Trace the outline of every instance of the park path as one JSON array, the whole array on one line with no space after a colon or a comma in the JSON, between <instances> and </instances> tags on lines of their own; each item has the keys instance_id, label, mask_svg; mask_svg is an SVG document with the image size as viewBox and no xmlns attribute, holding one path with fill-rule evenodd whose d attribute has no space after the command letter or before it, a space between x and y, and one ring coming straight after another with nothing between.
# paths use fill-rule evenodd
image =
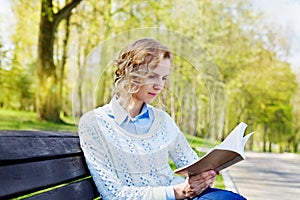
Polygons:
<instances>
[{"instance_id":1,"label":"park path","mask_svg":"<svg viewBox=\"0 0 300 200\"><path fill-rule=\"evenodd\" d=\"M284 153L285 154L265 153L246 152L246 160L236 164L226 169L224 174L232 181L231 188L244 196L249 200L295 200L300 199L300 157L299 155Z\"/></svg>"}]
</instances>

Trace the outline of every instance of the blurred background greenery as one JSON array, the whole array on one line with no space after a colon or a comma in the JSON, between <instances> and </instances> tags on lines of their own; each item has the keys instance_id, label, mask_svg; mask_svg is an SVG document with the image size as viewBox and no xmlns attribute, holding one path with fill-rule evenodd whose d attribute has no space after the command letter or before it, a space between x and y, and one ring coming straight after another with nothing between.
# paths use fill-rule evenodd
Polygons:
<instances>
[{"instance_id":1,"label":"blurred background greenery","mask_svg":"<svg viewBox=\"0 0 300 200\"><path fill-rule=\"evenodd\" d=\"M224 97L227 101L220 101L224 109L219 109L216 121L208 102L211 97L210 93L204 91L203 81L188 62L174 60L176 66L180 66L176 72L186 79L192 89L192 93L187 95L187 85L179 81L172 85L172 91L176 91L176 99L173 95L163 97L166 101L167 110L186 134L214 141L221 141L239 121L245 121L249 126L249 130L256 132L247 145L248 149L261 151L298 152L300 140L300 107L299 72L291 70L291 64L285 61L291 52L291 48L288 34L275 24L266 24L261 13L253 11L248 0L213 1L209 0L193 1L167 0L163 1L153 0L144 1L136 0L62 0L13 0L10 4L15 22L14 31L10 33L9 45L7 49L5 37L0 37L0 129L76 130L74 115L79 117L86 111L83 102L87 99L96 99L95 107L107 103L112 95L113 70L107 70L101 76L96 96L83 95L83 86L78 77L79 69L85 67L85 60L94 48L111 37L135 28L157 27L175 31L190 38L206 52L220 71L221 89L225 91L225 97L215 94L216 99ZM72 100L75 95L78 100L76 114L72 108ZM1 23L11 19L0 16ZM215 131L215 127L221 128L221 134ZM184 41L176 41L183 45ZM195 100L195 96L202 98ZM1 30L2 34L7 30ZM93 72L87 75L92 76Z\"/></svg>"}]
</instances>

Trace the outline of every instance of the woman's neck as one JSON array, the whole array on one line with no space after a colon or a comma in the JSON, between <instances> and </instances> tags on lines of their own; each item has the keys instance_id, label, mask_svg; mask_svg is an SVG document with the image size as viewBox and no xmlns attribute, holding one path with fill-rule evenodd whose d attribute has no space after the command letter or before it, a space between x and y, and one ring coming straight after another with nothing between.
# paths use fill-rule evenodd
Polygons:
<instances>
[{"instance_id":1,"label":"woman's neck","mask_svg":"<svg viewBox=\"0 0 300 200\"><path fill-rule=\"evenodd\" d=\"M140 114L143 106L143 104L139 106L134 106L129 112L130 116L133 118Z\"/></svg>"},{"instance_id":2,"label":"woman's neck","mask_svg":"<svg viewBox=\"0 0 300 200\"><path fill-rule=\"evenodd\" d=\"M140 114L140 113L142 110L144 103L145 102L139 102L135 101L133 106L128 112L129 116L133 118ZM119 102L122 107L124 107L124 109L127 110L124 106L124 103L121 99Z\"/></svg>"}]
</instances>

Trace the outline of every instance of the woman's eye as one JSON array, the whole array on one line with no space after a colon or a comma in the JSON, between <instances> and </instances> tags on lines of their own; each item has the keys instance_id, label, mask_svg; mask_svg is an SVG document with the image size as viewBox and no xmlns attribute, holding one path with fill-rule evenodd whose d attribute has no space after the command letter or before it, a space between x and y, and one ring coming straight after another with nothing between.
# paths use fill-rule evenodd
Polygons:
<instances>
[{"instance_id":1,"label":"woman's eye","mask_svg":"<svg viewBox=\"0 0 300 200\"><path fill-rule=\"evenodd\" d=\"M151 75L147 77L150 79L155 79L157 77L155 76Z\"/></svg>"}]
</instances>

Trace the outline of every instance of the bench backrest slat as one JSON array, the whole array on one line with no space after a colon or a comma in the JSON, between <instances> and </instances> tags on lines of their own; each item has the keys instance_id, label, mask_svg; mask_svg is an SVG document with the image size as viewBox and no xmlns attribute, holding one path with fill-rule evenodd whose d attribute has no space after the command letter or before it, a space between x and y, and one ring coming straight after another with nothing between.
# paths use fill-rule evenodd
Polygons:
<instances>
[{"instance_id":1,"label":"bench backrest slat","mask_svg":"<svg viewBox=\"0 0 300 200\"><path fill-rule=\"evenodd\" d=\"M33 162L12 165L2 166L0 168L0 178L1 176L0 184L1 186L6 185L5 188L1 188L1 195L6 195L10 194L26 192L30 192L58 184L78 178L89 175L82 163L80 156L76 156L78 157L73 157L50 160Z\"/></svg>"},{"instance_id":2,"label":"bench backrest slat","mask_svg":"<svg viewBox=\"0 0 300 200\"><path fill-rule=\"evenodd\" d=\"M31 197L26 200L66 200L70 199L75 200L87 200L92 199L98 196L100 196L94 187L94 184L92 180L92 179L88 179L83 181L71 184L65 187L59 188L46 193L44 193L37 195Z\"/></svg>"},{"instance_id":3,"label":"bench backrest slat","mask_svg":"<svg viewBox=\"0 0 300 200\"><path fill-rule=\"evenodd\" d=\"M39 132L28 131L24 131L22 135L16 133L4 132L0 131L0 145L0 152L6 152L0 155L0 164L5 164L5 162L10 160L14 162L14 163L20 160L28 159L29 161L32 157L34 159L42 157L61 157L66 155L80 153L81 151L79 144L78 136L74 132L72 136L69 132L66 136L63 132L60 136L47 132L43 132L44 136Z\"/></svg>"}]
</instances>

